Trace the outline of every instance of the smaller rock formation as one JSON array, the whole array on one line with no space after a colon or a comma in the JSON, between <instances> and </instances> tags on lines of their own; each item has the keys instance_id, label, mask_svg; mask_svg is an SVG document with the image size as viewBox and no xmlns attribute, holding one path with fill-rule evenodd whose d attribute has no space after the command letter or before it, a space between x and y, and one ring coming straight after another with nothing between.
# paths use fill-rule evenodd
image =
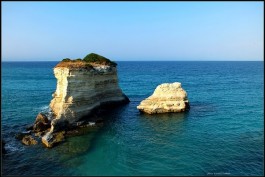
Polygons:
<instances>
[{"instance_id":1,"label":"smaller rock formation","mask_svg":"<svg viewBox=\"0 0 265 177\"><path fill-rule=\"evenodd\" d=\"M35 140L31 135L27 135L22 138L22 143L25 145L36 145L38 143L37 140Z\"/></svg>"},{"instance_id":2,"label":"smaller rock formation","mask_svg":"<svg viewBox=\"0 0 265 177\"><path fill-rule=\"evenodd\" d=\"M37 133L38 132L42 132L46 130L51 127L51 126L50 122L45 114L41 113L40 112L37 116L33 126L33 132Z\"/></svg>"},{"instance_id":3,"label":"smaller rock formation","mask_svg":"<svg viewBox=\"0 0 265 177\"><path fill-rule=\"evenodd\" d=\"M50 130L51 124L51 122L44 113L39 113L37 116L35 121L33 125L30 125L26 127L26 129L27 131L17 133L15 136L15 138L19 140L25 145L35 145L39 142L34 138L40 137L39 138L41 137ZM34 136L33 134L34 132Z\"/></svg>"},{"instance_id":4,"label":"smaller rock formation","mask_svg":"<svg viewBox=\"0 0 265 177\"><path fill-rule=\"evenodd\" d=\"M181 83L177 82L173 83L165 83L158 86L157 87L152 95L141 102L137 107L141 112L144 112L150 114L162 113L173 112L182 112L189 109L189 102L187 98L187 94L185 90L181 87Z\"/></svg>"}]
</instances>

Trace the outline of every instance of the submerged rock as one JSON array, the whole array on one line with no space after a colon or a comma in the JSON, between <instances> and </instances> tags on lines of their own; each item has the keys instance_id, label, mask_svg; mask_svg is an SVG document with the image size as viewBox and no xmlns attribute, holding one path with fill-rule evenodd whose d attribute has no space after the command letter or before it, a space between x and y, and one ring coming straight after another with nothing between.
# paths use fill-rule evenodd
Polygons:
<instances>
[{"instance_id":1,"label":"submerged rock","mask_svg":"<svg viewBox=\"0 0 265 177\"><path fill-rule=\"evenodd\" d=\"M22 143L25 145L34 145L38 144L37 140L35 140L31 135L27 135L22 138Z\"/></svg>"},{"instance_id":2,"label":"submerged rock","mask_svg":"<svg viewBox=\"0 0 265 177\"><path fill-rule=\"evenodd\" d=\"M189 109L189 102L187 98L187 94L185 90L181 87L181 83L177 82L173 83L165 83L158 86L157 87L152 95L141 102L136 108L140 110L138 111L144 112L150 114L162 113L173 112L181 112Z\"/></svg>"}]
</instances>

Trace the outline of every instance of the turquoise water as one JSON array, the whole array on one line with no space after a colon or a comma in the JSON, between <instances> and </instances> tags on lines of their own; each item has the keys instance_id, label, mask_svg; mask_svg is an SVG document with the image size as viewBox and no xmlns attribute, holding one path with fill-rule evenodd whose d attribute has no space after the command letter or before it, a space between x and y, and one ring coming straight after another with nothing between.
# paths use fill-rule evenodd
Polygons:
<instances>
[{"instance_id":1,"label":"turquoise water","mask_svg":"<svg viewBox=\"0 0 265 177\"><path fill-rule=\"evenodd\" d=\"M2 93L1 97L2 103L1 113L2 119L2 135L6 142L7 154L2 156L2 174L7 175L221 175L255 175L260 176L264 175L264 90L264 73L263 62L118 62L118 74L121 88L131 101L128 105L123 106L108 112L104 115L105 123L102 128L92 131L85 135L70 138L64 143L52 149L43 148L41 143L30 147L24 146L14 138L15 133L24 130L25 125L32 123L39 112L47 109L56 87L56 80L53 74L53 68L57 62L2 62ZM181 82L183 88L187 91L191 109L186 113L151 115L140 114L136 108L140 101L152 94L157 85L167 82L177 82Z\"/></svg>"}]
</instances>

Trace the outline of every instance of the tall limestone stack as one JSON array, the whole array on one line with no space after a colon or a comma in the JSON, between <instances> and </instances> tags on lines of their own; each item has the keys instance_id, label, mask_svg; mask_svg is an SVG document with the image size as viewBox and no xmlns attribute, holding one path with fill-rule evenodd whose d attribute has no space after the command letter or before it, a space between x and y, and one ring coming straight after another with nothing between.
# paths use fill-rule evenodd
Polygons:
<instances>
[{"instance_id":1,"label":"tall limestone stack","mask_svg":"<svg viewBox=\"0 0 265 177\"><path fill-rule=\"evenodd\" d=\"M49 147L49 140L53 137L52 133L63 129L68 126L76 126L82 118L91 114L93 110L102 106L114 106L120 104L124 104L130 102L126 95L124 95L118 84L117 70L116 67L117 64L99 55L93 53L86 56L83 60L79 59L73 60L65 59L54 68L54 74L57 80L57 88L50 103L50 107L54 118L51 122L51 130L42 138L42 142Z\"/></svg>"},{"instance_id":2,"label":"tall limestone stack","mask_svg":"<svg viewBox=\"0 0 265 177\"><path fill-rule=\"evenodd\" d=\"M138 111L144 112L150 114L162 113L171 112L180 112L185 111L189 109L189 102L187 98L187 94L185 90L181 87L181 83L177 82L173 83L165 83L158 86L157 87L152 95L141 102L136 108L140 110Z\"/></svg>"}]
</instances>

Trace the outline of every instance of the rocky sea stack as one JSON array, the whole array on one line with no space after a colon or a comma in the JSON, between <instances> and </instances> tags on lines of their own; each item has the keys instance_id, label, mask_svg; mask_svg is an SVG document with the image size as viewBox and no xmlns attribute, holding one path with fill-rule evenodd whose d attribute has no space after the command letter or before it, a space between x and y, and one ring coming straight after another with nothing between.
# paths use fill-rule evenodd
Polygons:
<instances>
[{"instance_id":1,"label":"rocky sea stack","mask_svg":"<svg viewBox=\"0 0 265 177\"><path fill-rule=\"evenodd\" d=\"M137 107L141 112L144 112L150 114L162 113L173 112L182 112L188 110L189 110L189 102L187 98L187 94L185 90L181 87L181 83L177 82L173 83L165 83L158 86L156 88L153 94L149 97L142 101Z\"/></svg>"},{"instance_id":2,"label":"rocky sea stack","mask_svg":"<svg viewBox=\"0 0 265 177\"><path fill-rule=\"evenodd\" d=\"M81 126L92 126L103 121L95 119L95 111L102 107L107 108L111 108L119 105L128 103L129 101L128 97L123 93L118 84L117 70L116 68L117 64L106 58L92 52L83 59L78 59L72 60L68 58L64 59L54 67L54 74L57 80L57 86L56 91L52 94L53 98L50 103L51 117L50 115L48 120L45 115L39 114L32 128L36 136L36 132L38 129L41 133L38 134L42 139L43 144L47 147L52 147L56 144L64 140L64 135L67 134L67 130L72 130Z\"/></svg>"},{"instance_id":3,"label":"rocky sea stack","mask_svg":"<svg viewBox=\"0 0 265 177\"><path fill-rule=\"evenodd\" d=\"M59 128L65 124L75 125L82 118L91 114L94 109L103 106L108 106L108 105L128 103L129 99L122 92L118 85L118 81L117 72L116 66L117 64L99 55L93 53L88 55L82 60L78 59L73 61L64 60L57 65L54 69L54 74L57 80L57 87L50 104L50 107L55 117L51 124L53 130Z\"/></svg>"}]
</instances>

